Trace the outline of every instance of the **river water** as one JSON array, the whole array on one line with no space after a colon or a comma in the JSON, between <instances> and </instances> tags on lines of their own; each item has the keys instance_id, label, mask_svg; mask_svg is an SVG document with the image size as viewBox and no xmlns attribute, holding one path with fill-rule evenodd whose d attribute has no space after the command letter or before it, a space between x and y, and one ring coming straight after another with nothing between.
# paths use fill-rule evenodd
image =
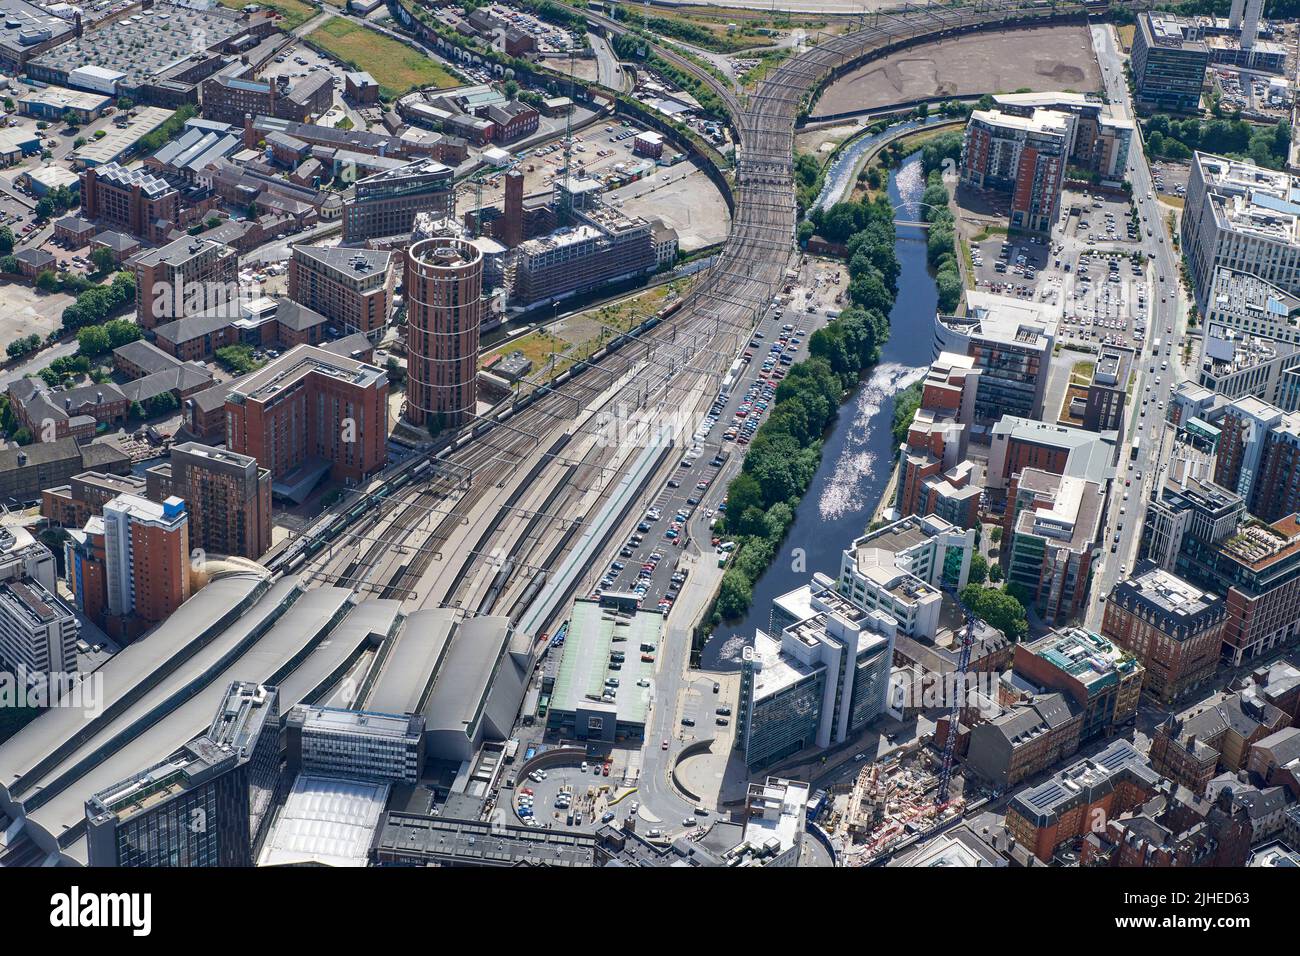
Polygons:
<instances>
[{"instance_id":1,"label":"river water","mask_svg":"<svg viewBox=\"0 0 1300 956\"><path fill-rule=\"evenodd\" d=\"M821 464L796 512L795 520L772 565L755 584L750 611L741 622L719 626L703 651L704 668L733 668L738 666L741 646L750 641L756 628L767 629L773 599L806 583L817 570L838 578L842 550L864 532L887 485L896 454L890 431L896 394L921 378L932 359L932 324L937 305L937 288L927 269L925 232L915 227L899 227L895 248L900 265L899 291L891 316L891 332L878 364L843 404L824 443ZM918 205L924 186L919 152L904 162L889 179L889 194L898 218L915 221L921 218Z\"/></svg>"}]
</instances>

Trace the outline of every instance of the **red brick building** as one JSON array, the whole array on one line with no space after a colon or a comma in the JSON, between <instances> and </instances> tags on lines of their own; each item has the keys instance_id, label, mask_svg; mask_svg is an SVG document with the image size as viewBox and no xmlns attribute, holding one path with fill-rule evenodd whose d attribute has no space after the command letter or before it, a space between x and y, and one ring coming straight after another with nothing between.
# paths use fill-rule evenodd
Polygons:
<instances>
[{"instance_id":1,"label":"red brick building","mask_svg":"<svg viewBox=\"0 0 1300 956\"><path fill-rule=\"evenodd\" d=\"M179 190L163 179L142 169L129 170L114 162L87 169L80 174L81 217L156 243L164 242L171 228L181 221Z\"/></svg>"},{"instance_id":2,"label":"red brick building","mask_svg":"<svg viewBox=\"0 0 1300 956\"><path fill-rule=\"evenodd\" d=\"M327 468L333 480L359 482L386 464L388 425L387 404L389 383L383 370L314 346L298 346L258 371L230 385L225 402L226 429L225 442L229 451L253 457L270 472L273 483L287 480L290 485L307 478L302 469Z\"/></svg>"}]
</instances>

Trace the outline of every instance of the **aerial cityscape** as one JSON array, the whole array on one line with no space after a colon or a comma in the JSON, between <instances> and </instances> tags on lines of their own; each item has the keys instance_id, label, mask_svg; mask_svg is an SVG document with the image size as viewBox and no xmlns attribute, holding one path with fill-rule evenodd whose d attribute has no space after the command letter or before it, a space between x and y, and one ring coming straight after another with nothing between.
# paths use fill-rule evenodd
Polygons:
<instances>
[{"instance_id":1,"label":"aerial cityscape","mask_svg":"<svg viewBox=\"0 0 1300 956\"><path fill-rule=\"evenodd\" d=\"M950 0L651 0L0 0L0 868L84 868L1223 868L1300 867L1300 132L1300 0Z\"/></svg>"}]
</instances>

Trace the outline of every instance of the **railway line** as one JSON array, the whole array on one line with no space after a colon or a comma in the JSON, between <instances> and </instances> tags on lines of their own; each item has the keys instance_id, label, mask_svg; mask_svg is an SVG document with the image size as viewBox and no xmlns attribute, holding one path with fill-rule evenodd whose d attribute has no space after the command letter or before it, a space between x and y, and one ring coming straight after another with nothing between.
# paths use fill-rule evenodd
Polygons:
<instances>
[{"instance_id":1,"label":"railway line","mask_svg":"<svg viewBox=\"0 0 1300 956\"><path fill-rule=\"evenodd\" d=\"M990 4L979 8L926 7L878 17L871 27L829 39L774 69L743 106L730 88L693 61L659 45L656 53L709 85L727 106L737 142L732 230L721 255L672 313L644 324L637 335L619 336L590 362L581 364L515 414L478 425L439 456L411 462L380 488L358 496L276 558L281 570L301 570L322 583L339 583L428 606L454 606L467 615L508 612L517 619L544 587L547 573L564 556L584 521L599 510L634 457L629 448L609 449L598 440L599 416L621 406L633 406L650 425L674 415L702 413L712 399L710 383L724 372L781 286L793 247L796 212L793 191L793 135L798 112L812 92L835 72L902 46L996 25L1029 24L1081 14L1086 5L1047 7ZM589 21L613 33L627 30L621 23L583 10Z\"/></svg>"}]
</instances>

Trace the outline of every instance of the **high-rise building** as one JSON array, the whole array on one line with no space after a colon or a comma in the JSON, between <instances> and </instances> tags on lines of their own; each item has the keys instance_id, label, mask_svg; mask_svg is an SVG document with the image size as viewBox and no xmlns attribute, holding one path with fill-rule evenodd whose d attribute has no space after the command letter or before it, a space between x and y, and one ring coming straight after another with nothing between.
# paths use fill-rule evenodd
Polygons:
<instances>
[{"instance_id":1,"label":"high-rise building","mask_svg":"<svg viewBox=\"0 0 1300 956\"><path fill-rule=\"evenodd\" d=\"M271 546L271 477L268 469L259 467L256 458L193 442L172 445L169 462L151 468L147 473L147 496L153 501L163 501L173 496L184 499L189 512L191 546L215 555L235 555L257 560Z\"/></svg>"},{"instance_id":2,"label":"high-rise building","mask_svg":"<svg viewBox=\"0 0 1300 956\"><path fill-rule=\"evenodd\" d=\"M1199 109L1200 97L1210 59L1210 50L1202 39L1185 37L1181 19L1165 13L1147 12L1138 14L1134 38L1132 42L1131 65L1136 92L1136 103L1140 108L1175 112L1194 113Z\"/></svg>"},{"instance_id":3,"label":"high-rise building","mask_svg":"<svg viewBox=\"0 0 1300 956\"><path fill-rule=\"evenodd\" d=\"M1116 433L1110 432L1098 433L1028 418L1006 415L996 422L992 429L986 479L987 488L999 491L1006 488L1014 475L1026 468L1036 468L1055 474L1082 478L1095 482L1103 482L1110 477L1115 454Z\"/></svg>"},{"instance_id":4,"label":"high-rise building","mask_svg":"<svg viewBox=\"0 0 1300 956\"><path fill-rule=\"evenodd\" d=\"M0 581L29 578L37 581L49 590L55 590L56 564L53 553L43 544L35 539L31 532L19 525L0 527Z\"/></svg>"},{"instance_id":5,"label":"high-rise building","mask_svg":"<svg viewBox=\"0 0 1300 956\"><path fill-rule=\"evenodd\" d=\"M1061 194L1074 122L1072 114L1037 108L1028 116L1010 114L994 109L973 111L968 122L963 143L960 174L963 182L977 188L1008 193L1010 197L1010 226L1014 229L1042 233L1048 233L1059 213Z\"/></svg>"},{"instance_id":6,"label":"high-rise building","mask_svg":"<svg viewBox=\"0 0 1300 956\"><path fill-rule=\"evenodd\" d=\"M967 584L971 559L976 552L974 530L957 527L934 515L923 517L910 516L870 532L854 541L842 554L840 574L836 586L841 595L868 611L879 610L897 621L899 633L914 638L934 639L943 626L944 610L943 591L957 592Z\"/></svg>"},{"instance_id":7,"label":"high-rise building","mask_svg":"<svg viewBox=\"0 0 1300 956\"><path fill-rule=\"evenodd\" d=\"M136 302L139 324L147 330L157 325L223 307L228 308L232 319L239 317L238 257L234 249L219 242L198 236L187 236L137 255L133 260L136 282Z\"/></svg>"},{"instance_id":8,"label":"high-rise building","mask_svg":"<svg viewBox=\"0 0 1300 956\"><path fill-rule=\"evenodd\" d=\"M1103 634L1138 657L1144 668L1144 686L1148 692L1164 701L1170 701L1209 682L1217 670L1227 607L1222 596L1201 589L1159 567L1148 564L1135 570L1133 577L1119 582L1107 597L1101 629Z\"/></svg>"},{"instance_id":9,"label":"high-rise building","mask_svg":"<svg viewBox=\"0 0 1300 956\"><path fill-rule=\"evenodd\" d=\"M1215 481L1220 485L1234 490L1243 498L1250 513L1267 522L1300 511L1300 413L1287 413L1252 396L1245 396L1224 406L1218 424L1220 435L1216 456Z\"/></svg>"},{"instance_id":10,"label":"high-rise building","mask_svg":"<svg viewBox=\"0 0 1300 956\"><path fill-rule=\"evenodd\" d=\"M1245 507L1241 496L1213 482L1209 476L1210 466L1191 457L1174 457L1154 496L1146 503L1140 549L1141 555L1165 570L1202 585L1214 579L1220 547L1236 530L1245 516Z\"/></svg>"},{"instance_id":11,"label":"high-rise building","mask_svg":"<svg viewBox=\"0 0 1300 956\"><path fill-rule=\"evenodd\" d=\"M969 429L974 419L974 408L979 372L974 369L974 360L961 354L941 351L923 378L920 404L909 426L906 440L899 451L901 475L894 504L902 516L937 514L962 527L973 527L978 519L979 489L967 479L970 463L965 461Z\"/></svg>"},{"instance_id":12,"label":"high-rise building","mask_svg":"<svg viewBox=\"0 0 1300 956\"><path fill-rule=\"evenodd\" d=\"M66 581L73 595L76 608L99 627L106 626L108 610L107 562L105 528L102 516L91 516L82 529L68 529L64 547Z\"/></svg>"},{"instance_id":13,"label":"high-rise building","mask_svg":"<svg viewBox=\"0 0 1300 956\"><path fill-rule=\"evenodd\" d=\"M288 279L288 294L290 299L328 318L347 334L359 332L375 340L381 337L391 313L394 276L391 266L392 252L365 249L295 245L293 250Z\"/></svg>"},{"instance_id":14,"label":"high-rise building","mask_svg":"<svg viewBox=\"0 0 1300 956\"><path fill-rule=\"evenodd\" d=\"M102 520L104 531L107 608L109 613L120 618L133 618L145 624L155 623L166 619L190 597L190 555L188 514L183 500L173 497L159 504L135 495L121 495L105 505Z\"/></svg>"},{"instance_id":15,"label":"high-rise building","mask_svg":"<svg viewBox=\"0 0 1300 956\"><path fill-rule=\"evenodd\" d=\"M967 314L963 316L937 316L935 324L935 350L970 356L977 374L974 404L974 424L987 426L1008 414L1036 419L1042 415L1047 375L1059 325L1059 311L1046 306L992 293L969 291L967 295Z\"/></svg>"},{"instance_id":16,"label":"high-rise building","mask_svg":"<svg viewBox=\"0 0 1300 956\"><path fill-rule=\"evenodd\" d=\"M1216 288L1215 272L1221 268L1257 278L1291 296L1300 294L1300 205L1295 201L1300 181L1286 172L1267 169L1250 162L1199 152L1193 153L1181 226L1181 247L1186 259L1199 312L1209 318L1219 311L1218 297L1227 294L1226 308L1233 309L1232 289L1221 284ZM1291 325L1287 299L1252 290L1248 294L1267 309L1267 325Z\"/></svg>"},{"instance_id":17,"label":"high-rise building","mask_svg":"<svg viewBox=\"0 0 1300 956\"><path fill-rule=\"evenodd\" d=\"M417 213L427 212L443 219L454 215L453 169L427 157L359 180L355 184L353 198L345 203L343 209L343 239L346 244L374 238L410 234Z\"/></svg>"},{"instance_id":18,"label":"high-rise building","mask_svg":"<svg viewBox=\"0 0 1300 956\"><path fill-rule=\"evenodd\" d=\"M254 373L233 384L225 399L226 448L235 453L255 458L260 466L270 471L272 481L292 497L307 493L327 471L338 481L358 482L382 468L387 458L388 409L388 378L380 368L313 346L299 345Z\"/></svg>"},{"instance_id":19,"label":"high-rise building","mask_svg":"<svg viewBox=\"0 0 1300 956\"><path fill-rule=\"evenodd\" d=\"M737 711L736 746L744 751L746 766L759 769L810 746L826 747L852 738L887 708L896 623L881 611L866 611L831 590L824 590L812 596L810 615L773 636L757 630L752 650L742 663L742 684Z\"/></svg>"},{"instance_id":20,"label":"high-rise building","mask_svg":"<svg viewBox=\"0 0 1300 956\"><path fill-rule=\"evenodd\" d=\"M297 705L286 714L286 764L290 774L304 773L411 784L418 782L423 767L425 751L422 743L425 721L422 715L393 715L346 709Z\"/></svg>"},{"instance_id":21,"label":"high-rise building","mask_svg":"<svg viewBox=\"0 0 1300 956\"><path fill-rule=\"evenodd\" d=\"M1004 537L1001 550L1008 582L1021 586L1034 596L1037 612L1051 626L1069 620L1086 607L1091 562L1101 543L1104 524L1105 485L1097 482L1056 474L1036 468L1027 468L1012 477L1004 519Z\"/></svg>"},{"instance_id":22,"label":"high-rise building","mask_svg":"<svg viewBox=\"0 0 1300 956\"><path fill-rule=\"evenodd\" d=\"M74 613L58 596L37 581L30 579L20 579L0 583L0 659L21 679L30 683L59 680L78 671L76 644L80 626Z\"/></svg>"},{"instance_id":23,"label":"high-rise building","mask_svg":"<svg viewBox=\"0 0 1300 956\"><path fill-rule=\"evenodd\" d=\"M1097 95L1057 91L1044 92L1006 93L993 95L994 106L1004 114L1029 117L1041 109L1070 115L1073 120L1070 124L1067 148L1070 165L1096 173L1103 180L1122 180L1126 175L1128 154L1135 130L1134 122L1122 116L1110 105L1103 102Z\"/></svg>"},{"instance_id":24,"label":"high-rise building","mask_svg":"<svg viewBox=\"0 0 1300 956\"><path fill-rule=\"evenodd\" d=\"M251 867L269 823L279 780L278 688L238 681L231 683L207 732L159 763L90 797L86 802L88 863L95 867Z\"/></svg>"},{"instance_id":25,"label":"high-rise building","mask_svg":"<svg viewBox=\"0 0 1300 956\"><path fill-rule=\"evenodd\" d=\"M475 412L477 396L477 358L483 305L482 294L483 256L473 244L457 237L434 236L418 238L407 248L404 293L407 303L408 386L405 417L416 426L450 427L460 425Z\"/></svg>"},{"instance_id":26,"label":"high-rise building","mask_svg":"<svg viewBox=\"0 0 1300 956\"><path fill-rule=\"evenodd\" d=\"M1221 545L1214 577L1218 589L1226 590L1227 617L1223 637L1223 656L1228 666L1235 667L1300 637L1300 522L1294 513L1269 524L1252 519L1244 523L1235 534Z\"/></svg>"}]
</instances>

